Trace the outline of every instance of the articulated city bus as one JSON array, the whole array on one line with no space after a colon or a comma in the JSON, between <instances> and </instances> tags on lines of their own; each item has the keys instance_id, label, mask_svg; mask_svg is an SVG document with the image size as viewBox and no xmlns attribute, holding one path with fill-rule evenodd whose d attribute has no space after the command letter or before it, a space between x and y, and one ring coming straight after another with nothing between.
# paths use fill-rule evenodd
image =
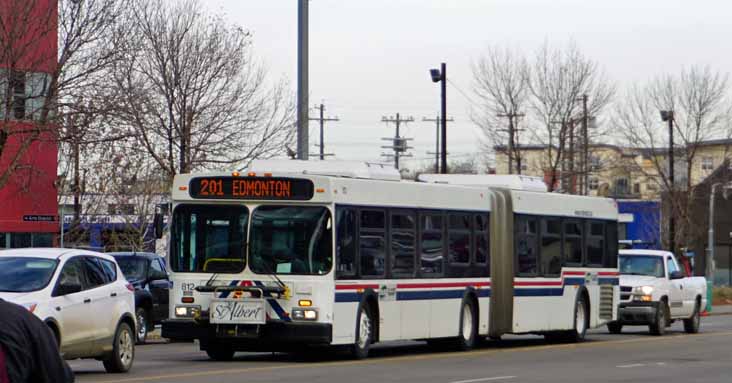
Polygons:
<instances>
[{"instance_id":1,"label":"articulated city bus","mask_svg":"<svg viewBox=\"0 0 732 383\"><path fill-rule=\"evenodd\" d=\"M309 345L346 345L357 359L366 357L372 343L411 339L453 344L458 349L471 349L483 337L497 338L505 334L539 334L555 340L582 341L588 328L601 326L616 319L618 296L617 247L617 208L613 200L548 193L527 177L467 176L425 176L422 182L402 181L395 170L365 163L280 161L255 161L246 173L178 175L174 181L169 261L171 273L170 319L163 324L162 336L176 340L196 339L212 359L229 360L236 351L290 350Z\"/></svg>"}]
</instances>

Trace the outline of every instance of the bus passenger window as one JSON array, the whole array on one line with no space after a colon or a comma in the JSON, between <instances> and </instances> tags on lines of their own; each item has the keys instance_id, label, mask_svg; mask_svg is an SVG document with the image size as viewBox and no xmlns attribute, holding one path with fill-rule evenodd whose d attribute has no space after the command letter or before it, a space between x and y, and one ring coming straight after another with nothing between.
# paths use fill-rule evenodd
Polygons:
<instances>
[{"instance_id":1,"label":"bus passenger window","mask_svg":"<svg viewBox=\"0 0 732 383\"><path fill-rule=\"evenodd\" d=\"M337 235L336 256L337 257L336 272L338 277L353 277L356 273L356 236L355 211L352 209L338 208L336 215L336 231Z\"/></svg>"},{"instance_id":2,"label":"bus passenger window","mask_svg":"<svg viewBox=\"0 0 732 383\"><path fill-rule=\"evenodd\" d=\"M359 239L360 263L361 276L384 276L385 270L386 251L385 236L385 215L384 211L376 210L362 210L360 213L360 225L361 227Z\"/></svg>"},{"instance_id":3,"label":"bus passenger window","mask_svg":"<svg viewBox=\"0 0 732 383\"><path fill-rule=\"evenodd\" d=\"M618 266L618 223L616 222L606 222L606 239L605 244L607 257L606 255L605 259L605 267L610 268L617 268Z\"/></svg>"},{"instance_id":4,"label":"bus passenger window","mask_svg":"<svg viewBox=\"0 0 732 383\"><path fill-rule=\"evenodd\" d=\"M583 232L581 223L578 221L564 221L564 258L566 263L570 265L581 266L583 261L583 253L582 234Z\"/></svg>"},{"instance_id":5,"label":"bus passenger window","mask_svg":"<svg viewBox=\"0 0 732 383\"><path fill-rule=\"evenodd\" d=\"M410 212L393 212L391 216L391 267L392 275L396 276L413 277L415 269L415 220L414 213Z\"/></svg>"},{"instance_id":6,"label":"bus passenger window","mask_svg":"<svg viewBox=\"0 0 732 383\"><path fill-rule=\"evenodd\" d=\"M517 273L518 275L533 276L537 275L537 230L535 218L524 216L516 216L516 239Z\"/></svg>"},{"instance_id":7,"label":"bus passenger window","mask_svg":"<svg viewBox=\"0 0 732 383\"><path fill-rule=\"evenodd\" d=\"M561 272L561 220L558 218L541 218L541 246L540 250L541 266L541 271L543 276L559 276Z\"/></svg>"},{"instance_id":8,"label":"bus passenger window","mask_svg":"<svg viewBox=\"0 0 732 383\"><path fill-rule=\"evenodd\" d=\"M587 264L593 266L598 266L602 267L603 263L605 246L605 226L603 222L599 221L588 221L587 242Z\"/></svg>"},{"instance_id":9,"label":"bus passenger window","mask_svg":"<svg viewBox=\"0 0 732 383\"><path fill-rule=\"evenodd\" d=\"M489 243L489 216L479 214L475 216L475 252L476 256L475 261L478 264L489 264L489 250L490 252Z\"/></svg>"},{"instance_id":10,"label":"bus passenger window","mask_svg":"<svg viewBox=\"0 0 732 383\"><path fill-rule=\"evenodd\" d=\"M443 233L443 216L437 213L433 214L425 214L421 215L421 225L420 229L421 245L421 253L420 257L421 261L420 269L422 276L431 277L437 277L442 275L443 271L443 263L444 259L443 252L443 246L444 242Z\"/></svg>"},{"instance_id":11,"label":"bus passenger window","mask_svg":"<svg viewBox=\"0 0 732 383\"><path fill-rule=\"evenodd\" d=\"M449 249L448 258L451 264L470 264L470 253L471 247L470 243L471 231L471 220L469 214L450 214L449 216L448 251Z\"/></svg>"}]
</instances>

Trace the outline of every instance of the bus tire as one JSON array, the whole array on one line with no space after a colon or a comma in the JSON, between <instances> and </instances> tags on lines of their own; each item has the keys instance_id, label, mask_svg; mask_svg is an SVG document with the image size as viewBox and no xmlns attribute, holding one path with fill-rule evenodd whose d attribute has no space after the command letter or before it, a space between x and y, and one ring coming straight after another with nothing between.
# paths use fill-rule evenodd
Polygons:
<instances>
[{"instance_id":1,"label":"bus tire","mask_svg":"<svg viewBox=\"0 0 732 383\"><path fill-rule=\"evenodd\" d=\"M585 340L587 330L589 326L589 315L590 317L589 306L586 296L584 292L580 292L577 297L574 312L574 321L572 330L562 331L553 331L545 334L545 339L550 342L554 342L577 343Z\"/></svg>"},{"instance_id":2,"label":"bus tire","mask_svg":"<svg viewBox=\"0 0 732 383\"><path fill-rule=\"evenodd\" d=\"M666 328L668 324L668 307L663 300L658 303L655 317L653 322L649 326L649 330L650 334L657 336L661 336L665 334Z\"/></svg>"},{"instance_id":3,"label":"bus tire","mask_svg":"<svg viewBox=\"0 0 732 383\"><path fill-rule=\"evenodd\" d=\"M230 346L225 344L217 343L212 343L207 345L205 351L209 358L216 361L231 361L235 353L234 349Z\"/></svg>"},{"instance_id":4,"label":"bus tire","mask_svg":"<svg viewBox=\"0 0 732 383\"><path fill-rule=\"evenodd\" d=\"M694 311L691 317L683 320L684 328L686 333L694 334L699 332L700 324L700 303L696 301Z\"/></svg>"},{"instance_id":5,"label":"bus tire","mask_svg":"<svg viewBox=\"0 0 732 383\"><path fill-rule=\"evenodd\" d=\"M623 325L621 323L617 322L611 322L607 324L608 331L612 334L620 334L622 330Z\"/></svg>"},{"instance_id":6,"label":"bus tire","mask_svg":"<svg viewBox=\"0 0 732 383\"><path fill-rule=\"evenodd\" d=\"M363 359L368 357L370 346L373 341L374 331L374 325L370 307L367 303L363 302L359 308L356 324L356 337L355 342L351 347L351 353L354 359Z\"/></svg>"},{"instance_id":7,"label":"bus tire","mask_svg":"<svg viewBox=\"0 0 732 383\"><path fill-rule=\"evenodd\" d=\"M456 342L457 350L464 351L470 350L475 347L477 340L478 323L477 312L475 305L474 300L469 297L465 297L461 305L459 335Z\"/></svg>"}]
</instances>

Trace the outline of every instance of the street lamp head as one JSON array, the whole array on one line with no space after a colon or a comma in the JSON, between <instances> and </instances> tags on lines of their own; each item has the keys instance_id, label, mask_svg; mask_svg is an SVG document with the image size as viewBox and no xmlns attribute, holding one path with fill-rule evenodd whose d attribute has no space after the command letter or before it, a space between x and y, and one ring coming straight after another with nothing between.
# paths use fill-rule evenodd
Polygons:
<instances>
[{"instance_id":1,"label":"street lamp head","mask_svg":"<svg viewBox=\"0 0 732 383\"><path fill-rule=\"evenodd\" d=\"M667 122L665 121L673 120L673 111L671 110L661 110L660 113L662 120L662 121Z\"/></svg>"},{"instance_id":2,"label":"street lamp head","mask_svg":"<svg viewBox=\"0 0 732 383\"><path fill-rule=\"evenodd\" d=\"M442 79L442 75L439 69L430 69L430 73L432 81L436 83L441 81Z\"/></svg>"}]
</instances>

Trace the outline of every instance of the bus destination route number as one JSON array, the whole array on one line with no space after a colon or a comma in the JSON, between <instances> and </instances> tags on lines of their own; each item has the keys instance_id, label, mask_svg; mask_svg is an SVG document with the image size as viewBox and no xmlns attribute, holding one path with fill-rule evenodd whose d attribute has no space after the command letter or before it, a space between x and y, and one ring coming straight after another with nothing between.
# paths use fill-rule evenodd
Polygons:
<instances>
[{"instance_id":1,"label":"bus destination route number","mask_svg":"<svg viewBox=\"0 0 732 383\"><path fill-rule=\"evenodd\" d=\"M198 177L191 180L189 186L190 197L205 199L239 199L262 200L310 200L313 196L314 186L311 180L301 179L269 177Z\"/></svg>"}]
</instances>

